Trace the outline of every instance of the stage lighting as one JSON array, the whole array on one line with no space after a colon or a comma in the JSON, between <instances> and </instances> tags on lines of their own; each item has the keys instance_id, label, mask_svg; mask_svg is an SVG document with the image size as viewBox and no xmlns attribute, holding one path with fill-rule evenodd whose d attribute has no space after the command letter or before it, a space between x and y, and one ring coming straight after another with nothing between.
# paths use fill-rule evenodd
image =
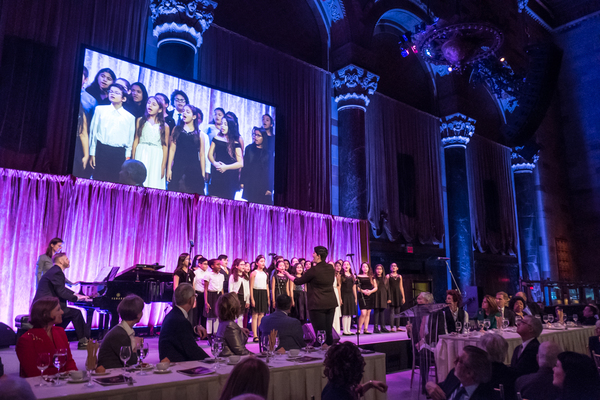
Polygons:
<instances>
[{"instance_id":1,"label":"stage lighting","mask_svg":"<svg viewBox=\"0 0 600 400\"><path fill-rule=\"evenodd\" d=\"M505 58L503 57L502 58L501 57L499 61L501 62L504 62L505 60Z\"/></svg>"},{"instance_id":2,"label":"stage lighting","mask_svg":"<svg viewBox=\"0 0 600 400\"><path fill-rule=\"evenodd\" d=\"M453 69L450 65L448 68L449 73L450 72L454 71L453 70Z\"/></svg>"},{"instance_id":3,"label":"stage lighting","mask_svg":"<svg viewBox=\"0 0 600 400\"><path fill-rule=\"evenodd\" d=\"M408 57L410 53L409 50L403 47L400 48L402 57Z\"/></svg>"},{"instance_id":4,"label":"stage lighting","mask_svg":"<svg viewBox=\"0 0 600 400\"><path fill-rule=\"evenodd\" d=\"M417 54L418 53L418 49L417 49L416 45L412 45L414 46L411 46L411 48L413 52L413 53Z\"/></svg>"}]
</instances>

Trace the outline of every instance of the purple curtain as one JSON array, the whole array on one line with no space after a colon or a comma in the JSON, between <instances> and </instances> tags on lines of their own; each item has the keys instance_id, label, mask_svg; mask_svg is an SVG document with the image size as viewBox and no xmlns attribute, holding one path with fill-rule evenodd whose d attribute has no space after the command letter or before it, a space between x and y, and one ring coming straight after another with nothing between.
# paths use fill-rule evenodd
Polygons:
<instances>
[{"instance_id":1,"label":"purple curtain","mask_svg":"<svg viewBox=\"0 0 600 400\"><path fill-rule=\"evenodd\" d=\"M375 93L367 110L366 123L367 149L368 158L369 212L368 218L372 228L377 232L385 232L390 239L394 241L400 238L407 242L427 244L439 244L443 241L444 229L440 160L440 144L439 119L382 95ZM401 210L400 203L401 196L406 207ZM409 160L402 163L399 169L399 160ZM404 183L399 191L400 182Z\"/></svg>"},{"instance_id":2,"label":"purple curtain","mask_svg":"<svg viewBox=\"0 0 600 400\"><path fill-rule=\"evenodd\" d=\"M511 153L510 149L475 134L467 146L467 169L468 173L473 245L475 250L481 252L501 253L507 255L517 255L517 230L511 164Z\"/></svg>"},{"instance_id":3,"label":"purple curtain","mask_svg":"<svg viewBox=\"0 0 600 400\"><path fill-rule=\"evenodd\" d=\"M188 251L189 240L195 240L194 253L213 258L223 253L231 257L252 260L259 254L277 253L287 257L310 257L315 245L324 245L330 249L330 260L344 258L352 252L356 261L368 258L368 225L363 221L277 207L87 180L6 169L0 169L0 242L5 250L0 253L0 321L14 326L14 316L27 313L35 292L35 267L38 256L44 252L50 239L57 236L65 241L64 249L71 261L71 268L65 273L71 281L92 281L103 266L119 266L123 270L137 263L158 263L166 266L165 270L171 272L175 269L178 254ZM142 324L155 325L162 320L164 305L155 304L146 308Z\"/></svg>"},{"instance_id":4,"label":"purple curtain","mask_svg":"<svg viewBox=\"0 0 600 400\"><path fill-rule=\"evenodd\" d=\"M200 81L237 94L273 104L277 107L275 130L277 137L276 180L281 186L275 188L275 204L303 210L325 213L331 213L330 189L331 185L330 129L332 86L330 73L236 34L213 24L203 37L204 41L200 50Z\"/></svg>"}]
</instances>

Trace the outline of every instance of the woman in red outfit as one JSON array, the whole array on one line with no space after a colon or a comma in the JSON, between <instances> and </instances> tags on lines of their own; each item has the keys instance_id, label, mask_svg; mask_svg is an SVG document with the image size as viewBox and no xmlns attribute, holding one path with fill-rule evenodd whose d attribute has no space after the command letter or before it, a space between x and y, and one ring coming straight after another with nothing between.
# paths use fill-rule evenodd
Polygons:
<instances>
[{"instance_id":1,"label":"woman in red outfit","mask_svg":"<svg viewBox=\"0 0 600 400\"><path fill-rule=\"evenodd\" d=\"M20 364L20 376L25 377L40 376L40 371L37 367L37 362L38 354L43 353L50 353L51 357L55 354L58 349L67 349L67 361L62 371L78 370L73 359L66 334L63 328L53 325L62 323L62 319L63 311L57 298L49 297L38 299L31 307L30 314L30 321L34 327L19 338L16 347L16 351ZM57 373L57 369L52 365L44 371L45 375L52 375Z\"/></svg>"}]
</instances>

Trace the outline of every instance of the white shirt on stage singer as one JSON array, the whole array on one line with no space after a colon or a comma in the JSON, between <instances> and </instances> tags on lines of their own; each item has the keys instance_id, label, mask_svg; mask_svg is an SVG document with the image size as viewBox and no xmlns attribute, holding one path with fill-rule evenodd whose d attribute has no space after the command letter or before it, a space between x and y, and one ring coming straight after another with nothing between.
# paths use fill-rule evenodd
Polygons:
<instances>
[{"instance_id":1,"label":"white shirt on stage singer","mask_svg":"<svg viewBox=\"0 0 600 400\"><path fill-rule=\"evenodd\" d=\"M135 117L121 106L118 110L112 105L102 105L96 107L90 127L90 156L96 156L96 146L98 141L105 145L113 147L125 147L125 157L131 157L132 146L135 132Z\"/></svg>"}]
</instances>

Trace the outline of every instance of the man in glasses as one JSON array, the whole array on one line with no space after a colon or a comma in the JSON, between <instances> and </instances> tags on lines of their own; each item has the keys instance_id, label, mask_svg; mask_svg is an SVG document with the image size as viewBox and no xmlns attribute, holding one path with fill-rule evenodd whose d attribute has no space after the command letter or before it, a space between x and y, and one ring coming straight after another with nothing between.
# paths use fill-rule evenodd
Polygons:
<instances>
[{"instance_id":1,"label":"man in glasses","mask_svg":"<svg viewBox=\"0 0 600 400\"><path fill-rule=\"evenodd\" d=\"M172 111L170 111L165 119L165 121L170 128L170 132L173 132L174 127L182 122L183 116L184 107L189 104L189 98L186 93L181 90L174 90L171 95L171 103L174 108Z\"/></svg>"},{"instance_id":2,"label":"man in glasses","mask_svg":"<svg viewBox=\"0 0 600 400\"><path fill-rule=\"evenodd\" d=\"M455 368L451 370L445 380L438 385L433 382L428 382L426 386L427 393L434 400L498 400L500 396L489 383L492 376L492 366L489 360L487 352L475 346L465 346L462 352L455 362Z\"/></svg>"},{"instance_id":3,"label":"man in glasses","mask_svg":"<svg viewBox=\"0 0 600 400\"><path fill-rule=\"evenodd\" d=\"M525 315L521 320L517 322L517 332L521 337L523 343L514 350L511 361L511 367L519 377L520 376L537 372L539 368L537 360L538 351L540 344L537 338L541 335L543 328L541 321L538 319L529 315Z\"/></svg>"}]
</instances>

